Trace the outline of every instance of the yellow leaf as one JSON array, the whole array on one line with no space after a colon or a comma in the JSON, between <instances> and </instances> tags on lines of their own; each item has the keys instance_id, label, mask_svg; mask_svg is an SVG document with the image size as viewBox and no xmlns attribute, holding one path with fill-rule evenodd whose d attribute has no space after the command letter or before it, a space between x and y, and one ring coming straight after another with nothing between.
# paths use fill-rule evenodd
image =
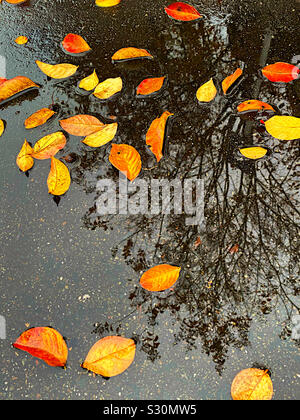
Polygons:
<instances>
[{"instance_id":1,"label":"yellow leaf","mask_svg":"<svg viewBox=\"0 0 300 420\"><path fill-rule=\"evenodd\" d=\"M51 65L46 63L41 62L37 60L36 63L42 72L48 76L49 77L56 79L63 79L71 76L77 72L78 66L72 65L73 64L64 63L55 65Z\"/></svg>"},{"instance_id":2,"label":"yellow leaf","mask_svg":"<svg viewBox=\"0 0 300 420\"><path fill-rule=\"evenodd\" d=\"M51 169L47 180L48 190L50 194L58 196L65 194L69 188L71 183L71 179L69 171L67 167L59 160L53 157L51 159Z\"/></svg>"},{"instance_id":3,"label":"yellow leaf","mask_svg":"<svg viewBox=\"0 0 300 420\"><path fill-rule=\"evenodd\" d=\"M252 368L250 369L246 369L240 372L235 378L232 384L231 391L232 396L233 400L255 401L262 400L272 400L273 394L273 386L272 381L267 371L259 369Z\"/></svg>"},{"instance_id":4,"label":"yellow leaf","mask_svg":"<svg viewBox=\"0 0 300 420\"><path fill-rule=\"evenodd\" d=\"M201 86L198 90L196 95L199 102L210 102L216 97L217 91L216 87L214 83L213 79L209 79L211 80Z\"/></svg>"},{"instance_id":5,"label":"yellow leaf","mask_svg":"<svg viewBox=\"0 0 300 420\"><path fill-rule=\"evenodd\" d=\"M94 72L89 76L80 81L79 86L79 88L83 89L87 91L91 91L94 90L99 83L99 79L97 75L95 69Z\"/></svg>"},{"instance_id":6,"label":"yellow leaf","mask_svg":"<svg viewBox=\"0 0 300 420\"><path fill-rule=\"evenodd\" d=\"M254 160L263 158L267 153L268 151L267 149L260 147L248 147L246 148L242 148L240 149L240 153L245 157L249 159L253 159Z\"/></svg>"},{"instance_id":7,"label":"yellow leaf","mask_svg":"<svg viewBox=\"0 0 300 420\"><path fill-rule=\"evenodd\" d=\"M113 140L116 134L118 128L118 124L117 123L113 123L111 124L107 124L102 126L100 130L100 131L94 133L86 137L82 142L87 145L91 147L99 147L104 145L108 143Z\"/></svg>"},{"instance_id":8,"label":"yellow leaf","mask_svg":"<svg viewBox=\"0 0 300 420\"><path fill-rule=\"evenodd\" d=\"M62 132L57 132L46 136L39 140L34 146L32 156L37 159L42 160L48 159L52 157L60 150L65 147L66 143L66 138Z\"/></svg>"},{"instance_id":9,"label":"yellow leaf","mask_svg":"<svg viewBox=\"0 0 300 420\"><path fill-rule=\"evenodd\" d=\"M5 126L3 120L0 119L0 138L4 132L5 128Z\"/></svg>"},{"instance_id":10,"label":"yellow leaf","mask_svg":"<svg viewBox=\"0 0 300 420\"><path fill-rule=\"evenodd\" d=\"M96 5L102 7L109 7L117 5L122 1L120 0L96 0Z\"/></svg>"},{"instance_id":11,"label":"yellow leaf","mask_svg":"<svg viewBox=\"0 0 300 420\"><path fill-rule=\"evenodd\" d=\"M33 151L33 150L27 141L25 140L20 152L17 157L16 163L21 171L25 172L29 170L33 167L34 163L34 160L31 155Z\"/></svg>"},{"instance_id":12,"label":"yellow leaf","mask_svg":"<svg viewBox=\"0 0 300 420\"><path fill-rule=\"evenodd\" d=\"M103 100L107 99L111 97L122 90L123 85L122 80L119 76L118 78L111 78L106 80L98 85L95 90L93 94L98 98L102 100Z\"/></svg>"},{"instance_id":13,"label":"yellow leaf","mask_svg":"<svg viewBox=\"0 0 300 420\"><path fill-rule=\"evenodd\" d=\"M291 140L300 139L300 118L289 116L275 116L265 122L265 126L269 134L275 138L282 140L287 140L287 141Z\"/></svg>"}]
</instances>

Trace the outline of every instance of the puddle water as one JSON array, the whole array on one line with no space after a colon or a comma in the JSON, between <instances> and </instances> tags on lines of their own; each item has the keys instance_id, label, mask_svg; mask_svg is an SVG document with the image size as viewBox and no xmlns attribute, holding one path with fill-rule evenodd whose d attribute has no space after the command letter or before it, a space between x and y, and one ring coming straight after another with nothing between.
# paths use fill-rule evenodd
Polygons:
<instances>
[{"instance_id":1,"label":"puddle water","mask_svg":"<svg viewBox=\"0 0 300 420\"><path fill-rule=\"evenodd\" d=\"M0 54L6 59L6 77L25 75L42 86L39 91L29 92L1 106L0 116L7 124L1 140L1 223L0 232L1 314L6 320L7 338L1 341L0 398L88 399L230 399L230 383L240 370L259 365L271 370L276 399L299 399L299 342L292 339L292 317L299 313L299 145L297 141L281 142L267 135L258 117L237 116L236 105L246 100L258 99L272 105L283 115L300 116L300 81L287 84L271 83L261 77L259 71L265 65L280 61L297 63L299 53L299 2L281 0L207 1L194 1L193 5L203 13L204 19L193 23L179 23L168 18L162 9L168 4L164 0L126 1L111 9L96 8L92 0L61 0L49 3L45 0L30 0L20 7L1 2ZM108 161L111 144L95 149L83 145L78 137L68 136L67 146L57 154L59 158L66 156L72 179L71 188L57 205L48 194L46 182L50 167L49 161L37 161L27 177L18 171L15 160L25 138L33 144L47 134L60 130L59 121L77 114L92 114L106 121L115 116L120 127L114 142L132 145L140 152L144 168L139 177L149 183L152 179L185 180L195 177L204 180L205 221L199 226L187 226L186 215L163 214L98 216L96 211L97 181L107 178L119 182L119 174ZM91 346L102 336L118 334L137 340L137 353L134 363L122 376L108 380L88 374L80 366ZM11 347L11 343L29 326L55 326L66 338L70 351L67 370L54 369ZM159 294L145 291L138 286L141 273L161 262L182 266L180 278L174 289ZM95 68L101 80L121 76L124 82L123 93L104 103L91 95L82 95L77 88L78 81L92 73ZM145 135L152 121L167 110L174 114L168 125L163 158L159 165L145 143ZM77 75L65 80L49 80L36 68L35 59L54 64L65 62L79 65ZM59 46L66 33L81 34L93 49L87 55L78 57L66 55ZM150 50L155 59L112 64L111 56L126 45ZM136 98L136 88L144 78L167 76L167 82L160 94L149 98ZM45 125L30 131L24 129L24 120L37 110L54 104L57 115ZM219 90L216 100L205 106L196 102L196 90L212 76ZM244 69L243 79L226 97L220 93L221 82L239 67ZM269 152L259 161L250 161L239 155L239 147L264 146ZM26 46L16 46L13 40L24 34L30 39Z\"/></svg>"}]
</instances>

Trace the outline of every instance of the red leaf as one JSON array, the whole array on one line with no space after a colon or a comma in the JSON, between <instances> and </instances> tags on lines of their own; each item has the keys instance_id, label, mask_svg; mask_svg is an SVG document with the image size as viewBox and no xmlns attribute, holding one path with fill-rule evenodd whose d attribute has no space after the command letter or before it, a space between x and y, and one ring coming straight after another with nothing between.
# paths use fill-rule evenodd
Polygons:
<instances>
[{"instance_id":1,"label":"red leaf","mask_svg":"<svg viewBox=\"0 0 300 420\"><path fill-rule=\"evenodd\" d=\"M299 76L300 69L298 67L291 64L286 63L282 62L279 62L268 66L263 69L262 70L263 75L269 80L272 82L283 82L287 83L297 79Z\"/></svg>"},{"instance_id":2,"label":"red leaf","mask_svg":"<svg viewBox=\"0 0 300 420\"><path fill-rule=\"evenodd\" d=\"M202 17L202 15L192 6L186 3L180 2L176 2L172 4L165 8L166 13L171 17L177 20L182 21L191 21L196 20Z\"/></svg>"},{"instance_id":3,"label":"red leaf","mask_svg":"<svg viewBox=\"0 0 300 420\"><path fill-rule=\"evenodd\" d=\"M90 50L91 49L85 40L79 35L74 34L70 33L64 39L62 43L63 47L67 52L76 54L85 52Z\"/></svg>"}]
</instances>

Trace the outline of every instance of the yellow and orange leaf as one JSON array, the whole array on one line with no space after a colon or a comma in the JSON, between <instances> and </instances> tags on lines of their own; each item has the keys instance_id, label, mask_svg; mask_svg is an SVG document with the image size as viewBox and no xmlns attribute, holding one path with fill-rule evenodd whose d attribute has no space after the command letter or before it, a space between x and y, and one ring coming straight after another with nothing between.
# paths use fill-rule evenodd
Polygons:
<instances>
[{"instance_id":1,"label":"yellow and orange leaf","mask_svg":"<svg viewBox=\"0 0 300 420\"><path fill-rule=\"evenodd\" d=\"M158 78L150 78L143 80L137 88L137 95L141 95L145 96L159 91L162 87L166 78L164 77L160 77Z\"/></svg>"},{"instance_id":2,"label":"yellow and orange leaf","mask_svg":"<svg viewBox=\"0 0 300 420\"><path fill-rule=\"evenodd\" d=\"M285 141L300 139L300 118L295 117L291 116L275 116L265 122L265 126L268 132L271 136L280 140L287 140Z\"/></svg>"},{"instance_id":3,"label":"yellow and orange leaf","mask_svg":"<svg viewBox=\"0 0 300 420\"><path fill-rule=\"evenodd\" d=\"M257 100L247 100L249 101L245 101L238 106L237 108L238 112L243 113L241 112L256 111L262 111L264 110L275 111L273 107L267 103Z\"/></svg>"},{"instance_id":4,"label":"yellow and orange leaf","mask_svg":"<svg viewBox=\"0 0 300 420\"><path fill-rule=\"evenodd\" d=\"M48 159L56 155L57 152L65 147L66 143L66 138L62 132L57 132L46 136L39 140L34 146L33 150L32 157L36 159L43 160Z\"/></svg>"},{"instance_id":5,"label":"yellow and orange leaf","mask_svg":"<svg viewBox=\"0 0 300 420\"><path fill-rule=\"evenodd\" d=\"M101 130L98 131L86 137L82 142L87 145L91 147L99 147L104 145L108 143L113 140L117 132L118 128L118 123L110 123L112 124L107 124L102 126Z\"/></svg>"},{"instance_id":6,"label":"yellow and orange leaf","mask_svg":"<svg viewBox=\"0 0 300 420\"><path fill-rule=\"evenodd\" d=\"M240 68L238 68L233 74L224 79L223 83L222 81L222 86L224 94L226 94L231 86L242 76L243 72L244 71Z\"/></svg>"},{"instance_id":7,"label":"yellow and orange leaf","mask_svg":"<svg viewBox=\"0 0 300 420\"><path fill-rule=\"evenodd\" d=\"M32 88L39 88L39 85L36 84L28 78L24 76L18 76L12 79L6 80L4 80L0 85L0 103L5 100L9 99L15 95L25 91Z\"/></svg>"},{"instance_id":8,"label":"yellow and orange leaf","mask_svg":"<svg viewBox=\"0 0 300 420\"><path fill-rule=\"evenodd\" d=\"M177 281L179 277L181 269L180 267L172 266L167 264L163 264L154 267L150 269L142 275L140 281L140 285L145 289L149 291L158 292L166 290L172 287Z\"/></svg>"},{"instance_id":9,"label":"yellow and orange leaf","mask_svg":"<svg viewBox=\"0 0 300 420\"><path fill-rule=\"evenodd\" d=\"M235 378L232 384L231 391L232 396L233 400L245 400L249 401L262 400L272 400L273 394L273 386L272 381L267 371L259 369L252 368L241 371Z\"/></svg>"},{"instance_id":10,"label":"yellow and orange leaf","mask_svg":"<svg viewBox=\"0 0 300 420\"><path fill-rule=\"evenodd\" d=\"M122 90L123 86L123 84L122 80L119 76L118 78L111 78L107 79L103 82L98 84L96 88L93 93L98 99L105 100L110 98Z\"/></svg>"},{"instance_id":11,"label":"yellow and orange leaf","mask_svg":"<svg viewBox=\"0 0 300 420\"><path fill-rule=\"evenodd\" d=\"M25 172L29 170L33 167L34 163L34 160L31 155L33 151L32 147L29 144L25 139L25 141L20 152L17 157L16 161L17 165L21 171Z\"/></svg>"},{"instance_id":12,"label":"yellow and orange leaf","mask_svg":"<svg viewBox=\"0 0 300 420\"><path fill-rule=\"evenodd\" d=\"M154 120L151 125L146 135L146 143L150 148L152 152L156 157L158 163L162 159L163 155L162 153L166 127L167 121L170 116L175 115L167 111L165 111L162 116Z\"/></svg>"},{"instance_id":13,"label":"yellow and orange leaf","mask_svg":"<svg viewBox=\"0 0 300 420\"><path fill-rule=\"evenodd\" d=\"M198 90L196 94L196 96L199 102L210 102L214 100L217 94L217 90L215 85L213 79L210 79L210 80L201 86L200 87Z\"/></svg>"},{"instance_id":14,"label":"yellow and orange leaf","mask_svg":"<svg viewBox=\"0 0 300 420\"><path fill-rule=\"evenodd\" d=\"M90 350L82 366L84 368L97 374L107 377L117 376L127 370L134 360L135 357L136 347L134 340L116 336L108 336L95 343Z\"/></svg>"},{"instance_id":15,"label":"yellow and orange leaf","mask_svg":"<svg viewBox=\"0 0 300 420\"><path fill-rule=\"evenodd\" d=\"M36 63L42 72L49 77L55 79L62 79L67 78L75 74L78 68L79 67L71 64L65 63L54 65L48 64L37 60Z\"/></svg>"},{"instance_id":16,"label":"yellow and orange leaf","mask_svg":"<svg viewBox=\"0 0 300 420\"><path fill-rule=\"evenodd\" d=\"M142 167L141 156L134 147L124 144L113 144L109 158L110 163L120 171L125 174L128 179L132 181L138 176L140 172Z\"/></svg>"},{"instance_id":17,"label":"yellow and orange leaf","mask_svg":"<svg viewBox=\"0 0 300 420\"><path fill-rule=\"evenodd\" d=\"M56 113L54 111L47 108L42 108L33 114L25 120L24 124L26 129L30 129L35 128L44 124Z\"/></svg>"},{"instance_id":18,"label":"yellow and orange leaf","mask_svg":"<svg viewBox=\"0 0 300 420\"><path fill-rule=\"evenodd\" d=\"M19 45L23 45L27 44L28 40L29 39L25 36L20 36L15 39L15 43Z\"/></svg>"},{"instance_id":19,"label":"yellow and orange leaf","mask_svg":"<svg viewBox=\"0 0 300 420\"><path fill-rule=\"evenodd\" d=\"M123 48L119 50L112 56L112 60L115 61L131 60L135 59L148 58L153 59L153 56L146 50L133 47L126 47L128 48Z\"/></svg>"},{"instance_id":20,"label":"yellow and orange leaf","mask_svg":"<svg viewBox=\"0 0 300 420\"><path fill-rule=\"evenodd\" d=\"M82 114L83 115L77 115L73 117L60 121L60 124L63 130L64 130L70 134L76 136L88 136L96 132L101 130L104 124L94 116Z\"/></svg>"},{"instance_id":21,"label":"yellow and orange leaf","mask_svg":"<svg viewBox=\"0 0 300 420\"><path fill-rule=\"evenodd\" d=\"M3 134L5 129L5 125L2 119L0 119L0 138Z\"/></svg>"},{"instance_id":22,"label":"yellow and orange leaf","mask_svg":"<svg viewBox=\"0 0 300 420\"><path fill-rule=\"evenodd\" d=\"M95 69L94 72L92 74L85 78L81 80L79 84L79 88L83 89L87 91L91 91L94 90L99 83L99 79L97 75Z\"/></svg>"},{"instance_id":23,"label":"yellow and orange leaf","mask_svg":"<svg viewBox=\"0 0 300 420\"><path fill-rule=\"evenodd\" d=\"M65 164L64 164L59 160L51 156L51 169L48 178L47 182L48 188L48 192L53 195L58 196L65 194L69 188L71 183L71 179L69 171Z\"/></svg>"},{"instance_id":24,"label":"yellow and orange leaf","mask_svg":"<svg viewBox=\"0 0 300 420\"><path fill-rule=\"evenodd\" d=\"M64 339L60 333L54 329L49 327L35 327L23 332L13 345L16 348L27 352L33 356L43 360L50 366L65 366L67 361L68 353L68 349Z\"/></svg>"}]
</instances>

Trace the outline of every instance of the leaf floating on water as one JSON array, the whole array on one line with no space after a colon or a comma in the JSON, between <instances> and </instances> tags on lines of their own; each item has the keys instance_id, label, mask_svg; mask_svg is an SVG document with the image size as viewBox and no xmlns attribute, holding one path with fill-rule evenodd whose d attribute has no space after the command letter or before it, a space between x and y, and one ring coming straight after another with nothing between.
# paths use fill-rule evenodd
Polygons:
<instances>
[{"instance_id":1,"label":"leaf floating on water","mask_svg":"<svg viewBox=\"0 0 300 420\"><path fill-rule=\"evenodd\" d=\"M222 86L224 94L227 94L228 91L233 84L242 76L243 72L244 71L240 68L238 68L233 74L224 79L223 83L222 81Z\"/></svg>"},{"instance_id":2,"label":"leaf floating on water","mask_svg":"<svg viewBox=\"0 0 300 420\"><path fill-rule=\"evenodd\" d=\"M128 48L123 48L119 50L112 56L112 60L115 61L121 61L137 59L148 58L153 59L153 57L148 51L144 49L140 49L133 47L126 47Z\"/></svg>"},{"instance_id":3,"label":"leaf floating on water","mask_svg":"<svg viewBox=\"0 0 300 420\"><path fill-rule=\"evenodd\" d=\"M145 289L149 291L158 292L166 290L172 287L177 281L179 277L181 269L180 267L172 266L167 264L163 264L154 267L150 269L142 275L140 281L140 285Z\"/></svg>"},{"instance_id":4,"label":"leaf floating on water","mask_svg":"<svg viewBox=\"0 0 300 420\"><path fill-rule=\"evenodd\" d=\"M245 158L256 160L265 157L268 152L268 150L262 147L247 147L245 148L240 148L240 152Z\"/></svg>"},{"instance_id":5,"label":"leaf floating on water","mask_svg":"<svg viewBox=\"0 0 300 420\"><path fill-rule=\"evenodd\" d=\"M48 64L37 60L36 63L42 72L49 77L55 79L62 79L67 78L75 74L78 68L79 67L71 64L65 63L54 65Z\"/></svg>"},{"instance_id":6,"label":"leaf floating on water","mask_svg":"<svg viewBox=\"0 0 300 420\"><path fill-rule=\"evenodd\" d=\"M103 82L99 84L98 85L95 90L93 94L99 99L104 100L108 99L115 95L117 93L121 91L123 87L123 83L121 78L119 77L117 78L113 78L107 79Z\"/></svg>"},{"instance_id":7,"label":"leaf floating on water","mask_svg":"<svg viewBox=\"0 0 300 420\"><path fill-rule=\"evenodd\" d=\"M64 39L62 43L62 45L65 51L70 52L68 53L79 54L85 52L92 50L91 49L87 42L81 36L76 34L70 33Z\"/></svg>"},{"instance_id":8,"label":"leaf floating on water","mask_svg":"<svg viewBox=\"0 0 300 420\"><path fill-rule=\"evenodd\" d=\"M24 124L26 129L30 129L35 128L44 124L56 113L54 111L47 108L42 108L33 114L25 120Z\"/></svg>"},{"instance_id":9,"label":"leaf floating on water","mask_svg":"<svg viewBox=\"0 0 300 420\"><path fill-rule=\"evenodd\" d=\"M217 94L217 90L215 85L213 79L210 79L210 80L201 86L198 90L196 96L199 102L210 102L214 100Z\"/></svg>"},{"instance_id":10,"label":"leaf floating on water","mask_svg":"<svg viewBox=\"0 0 300 420\"><path fill-rule=\"evenodd\" d=\"M25 140L20 152L17 157L16 161L17 165L21 171L26 172L31 169L34 165L34 160L32 157L33 150L29 143Z\"/></svg>"},{"instance_id":11,"label":"leaf floating on water","mask_svg":"<svg viewBox=\"0 0 300 420\"><path fill-rule=\"evenodd\" d=\"M272 400L273 394L273 386L272 381L267 371L252 368L241 371L235 378L232 384L231 391L232 396L233 400Z\"/></svg>"},{"instance_id":12,"label":"leaf floating on water","mask_svg":"<svg viewBox=\"0 0 300 420\"><path fill-rule=\"evenodd\" d=\"M65 366L67 361L68 353L67 346L61 334L53 328L47 327L35 327L23 332L13 345L16 348L27 352L33 356L43 360L50 366Z\"/></svg>"},{"instance_id":13,"label":"leaf floating on water","mask_svg":"<svg viewBox=\"0 0 300 420\"><path fill-rule=\"evenodd\" d=\"M15 43L19 45L23 45L27 44L28 40L29 39L25 36L20 36L15 39Z\"/></svg>"},{"instance_id":14,"label":"leaf floating on water","mask_svg":"<svg viewBox=\"0 0 300 420\"><path fill-rule=\"evenodd\" d=\"M11 4L20 4L25 2L26 1L28 0L7 0L5 1Z\"/></svg>"},{"instance_id":15,"label":"leaf floating on water","mask_svg":"<svg viewBox=\"0 0 300 420\"><path fill-rule=\"evenodd\" d=\"M58 196L65 194L69 188L71 183L71 179L69 171L65 164L64 164L59 160L53 157L51 159L51 169L48 178L47 182L48 188L48 192L53 195Z\"/></svg>"},{"instance_id":16,"label":"leaf floating on water","mask_svg":"<svg viewBox=\"0 0 300 420\"><path fill-rule=\"evenodd\" d=\"M247 100L249 101L245 101L238 106L237 108L238 112L243 113L241 112L256 111L260 111L267 110L274 111L275 113L275 109L272 106L267 103L257 100Z\"/></svg>"},{"instance_id":17,"label":"leaf floating on water","mask_svg":"<svg viewBox=\"0 0 300 420\"><path fill-rule=\"evenodd\" d=\"M37 159L42 160L48 159L56 155L57 152L65 147L66 143L66 138L62 132L57 132L46 136L39 140L34 146L33 150L32 157Z\"/></svg>"},{"instance_id":18,"label":"leaf floating on water","mask_svg":"<svg viewBox=\"0 0 300 420\"><path fill-rule=\"evenodd\" d=\"M9 99L15 95L25 91L28 89L33 88L39 88L39 85L36 84L28 78L24 76L18 76L12 79L6 80L5 80L1 83L0 84L0 103L5 100Z\"/></svg>"},{"instance_id":19,"label":"leaf floating on water","mask_svg":"<svg viewBox=\"0 0 300 420\"><path fill-rule=\"evenodd\" d=\"M3 134L5 129L5 125L3 121L3 120L0 119L0 138Z\"/></svg>"},{"instance_id":20,"label":"leaf floating on water","mask_svg":"<svg viewBox=\"0 0 300 420\"><path fill-rule=\"evenodd\" d=\"M110 163L120 171L125 174L128 179L132 181L138 176L142 168L142 164L140 155L134 147L124 144L113 144L109 158Z\"/></svg>"},{"instance_id":21,"label":"leaf floating on water","mask_svg":"<svg viewBox=\"0 0 300 420\"><path fill-rule=\"evenodd\" d=\"M153 153L156 157L158 163L163 157L162 150L163 152L163 146L165 135L166 126L168 118L175 114L165 111L160 118L155 119L152 123L146 135L146 143L150 148Z\"/></svg>"},{"instance_id":22,"label":"leaf floating on water","mask_svg":"<svg viewBox=\"0 0 300 420\"><path fill-rule=\"evenodd\" d=\"M117 132L118 128L118 123L113 123L111 124L107 124L102 126L100 130L86 137L82 142L87 145L91 147L99 147L104 145L108 143L113 140Z\"/></svg>"},{"instance_id":23,"label":"leaf floating on water","mask_svg":"<svg viewBox=\"0 0 300 420\"><path fill-rule=\"evenodd\" d=\"M117 376L127 370L134 360L135 357L136 347L134 340L116 336L108 336L95 343L90 350L82 366L84 368L97 374L107 377Z\"/></svg>"},{"instance_id":24,"label":"leaf floating on water","mask_svg":"<svg viewBox=\"0 0 300 420\"><path fill-rule=\"evenodd\" d=\"M152 94L159 91L163 86L164 82L166 78L164 77L160 77L158 78L150 78L143 80L137 88L137 95L142 95L144 96Z\"/></svg>"},{"instance_id":25,"label":"leaf floating on water","mask_svg":"<svg viewBox=\"0 0 300 420\"><path fill-rule=\"evenodd\" d=\"M196 8L186 3L182 2L176 2L172 4L165 8L166 13L172 18L176 20L183 21L193 21L203 17L202 16L199 12L198 12Z\"/></svg>"},{"instance_id":26,"label":"leaf floating on water","mask_svg":"<svg viewBox=\"0 0 300 420\"><path fill-rule=\"evenodd\" d=\"M94 116L82 114L83 115L77 115L73 117L60 121L60 124L63 130L64 130L70 134L76 136L88 136L96 132L101 130L104 124Z\"/></svg>"},{"instance_id":27,"label":"leaf floating on water","mask_svg":"<svg viewBox=\"0 0 300 420\"><path fill-rule=\"evenodd\" d=\"M285 141L300 139L300 118L295 117L291 116L275 116L265 122L265 126L268 132L271 136L280 140L287 140Z\"/></svg>"},{"instance_id":28,"label":"leaf floating on water","mask_svg":"<svg viewBox=\"0 0 300 420\"><path fill-rule=\"evenodd\" d=\"M282 82L287 83L292 81L298 79L300 71L299 67L295 66L294 65L282 62L280 62L267 66L263 69L262 68L262 73L266 78L272 82Z\"/></svg>"},{"instance_id":29,"label":"leaf floating on water","mask_svg":"<svg viewBox=\"0 0 300 420\"><path fill-rule=\"evenodd\" d=\"M95 69L94 72L89 76L81 80L79 84L79 88L83 89L87 91L91 91L94 90L99 83L99 79L97 75Z\"/></svg>"},{"instance_id":30,"label":"leaf floating on water","mask_svg":"<svg viewBox=\"0 0 300 420\"><path fill-rule=\"evenodd\" d=\"M111 7L117 5L122 1L120 0L96 0L96 5L102 7Z\"/></svg>"}]
</instances>

